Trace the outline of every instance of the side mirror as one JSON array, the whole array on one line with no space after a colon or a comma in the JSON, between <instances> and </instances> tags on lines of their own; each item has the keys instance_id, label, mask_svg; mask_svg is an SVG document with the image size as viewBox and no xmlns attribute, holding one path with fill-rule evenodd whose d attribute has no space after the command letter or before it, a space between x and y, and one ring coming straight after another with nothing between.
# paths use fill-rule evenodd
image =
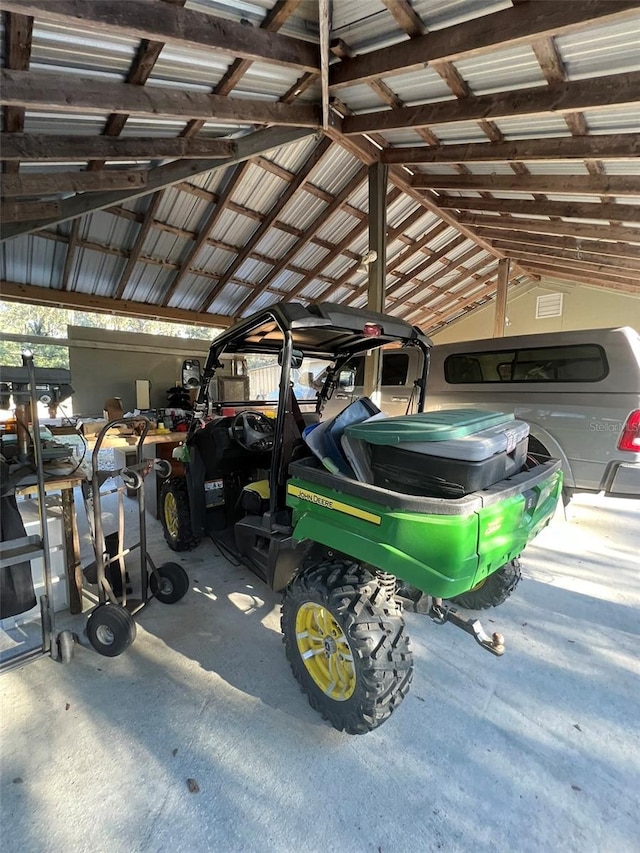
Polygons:
<instances>
[{"instance_id":1,"label":"side mirror","mask_svg":"<svg viewBox=\"0 0 640 853\"><path fill-rule=\"evenodd\" d=\"M198 359L188 359L183 361L182 368L182 385L187 388L198 388L201 384L202 380L200 362Z\"/></svg>"},{"instance_id":2,"label":"side mirror","mask_svg":"<svg viewBox=\"0 0 640 853\"><path fill-rule=\"evenodd\" d=\"M291 363L290 365L292 369L300 369L302 365L304 359L304 355L301 351L293 349L291 356ZM278 363L281 367L283 363L283 351L281 350L278 354Z\"/></svg>"}]
</instances>

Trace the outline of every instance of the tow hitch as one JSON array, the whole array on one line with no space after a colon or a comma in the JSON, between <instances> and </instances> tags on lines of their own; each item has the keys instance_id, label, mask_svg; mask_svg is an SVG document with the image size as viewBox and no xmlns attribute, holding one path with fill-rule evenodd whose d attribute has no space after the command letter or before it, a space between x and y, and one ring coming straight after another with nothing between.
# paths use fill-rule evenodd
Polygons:
<instances>
[{"instance_id":1,"label":"tow hitch","mask_svg":"<svg viewBox=\"0 0 640 853\"><path fill-rule=\"evenodd\" d=\"M437 624L449 622L473 636L479 645L496 656L501 656L505 653L504 637L501 633L495 632L490 636L485 632L480 621L476 619L465 619L454 609L443 605L442 599L432 599L430 608L426 614Z\"/></svg>"},{"instance_id":2,"label":"tow hitch","mask_svg":"<svg viewBox=\"0 0 640 853\"><path fill-rule=\"evenodd\" d=\"M495 632L490 636L485 632L479 619L466 619L455 609L444 604L442 599L432 597L426 594L421 594L419 598L404 596L401 591L397 596L402 602L406 609L429 616L437 624L444 624L448 622L470 634L482 648L497 656L503 655L505 651L505 644L504 637L501 633Z\"/></svg>"}]
</instances>

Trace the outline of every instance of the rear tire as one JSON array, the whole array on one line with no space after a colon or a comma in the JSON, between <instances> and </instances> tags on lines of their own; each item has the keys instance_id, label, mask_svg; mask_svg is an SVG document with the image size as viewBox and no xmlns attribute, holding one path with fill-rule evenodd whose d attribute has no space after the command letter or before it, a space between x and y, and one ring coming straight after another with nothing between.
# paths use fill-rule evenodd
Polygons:
<instances>
[{"instance_id":1,"label":"rear tire","mask_svg":"<svg viewBox=\"0 0 640 853\"><path fill-rule=\"evenodd\" d=\"M474 588L451 599L454 603L471 610L481 610L499 606L512 594L521 579L521 565L518 559L514 559L483 580Z\"/></svg>"},{"instance_id":2,"label":"rear tire","mask_svg":"<svg viewBox=\"0 0 640 853\"><path fill-rule=\"evenodd\" d=\"M159 514L166 542L172 550L179 551L191 550L196 547L200 540L192 531L187 483L185 477L176 477L165 481L162 485L160 495L160 509Z\"/></svg>"},{"instance_id":3,"label":"rear tire","mask_svg":"<svg viewBox=\"0 0 640 853\"><path fill-rule=\"evenodd\" d=\"M371 731L386 721L408 693L413 674L413 659L400 607L394 599L389 599L379 582L365 568L347 561L331 560L320 563L296 576L284 592L281 623L287 657L294 675L312 706L337 729L352 734L362 734Z\"/></svg>"}]
</instances>

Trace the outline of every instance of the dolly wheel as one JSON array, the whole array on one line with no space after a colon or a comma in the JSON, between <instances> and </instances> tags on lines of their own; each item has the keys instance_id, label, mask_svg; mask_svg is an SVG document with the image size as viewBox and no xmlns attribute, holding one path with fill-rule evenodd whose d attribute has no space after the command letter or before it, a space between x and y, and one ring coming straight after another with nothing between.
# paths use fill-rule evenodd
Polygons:
<instances>
[{"instance_id":1,"label":"dolly wheel","mask_svg":"<svg viewBox=\"0 0 640 853\"><path fill-rule=\"evenodd\" d=\"M71 631L65 630L58 635L57 639L59 654L58 660L63 663L68 663L73 659L74 653L74 646L75 638Z\"/></svg>"},{"instance_id":2,"label":"dolly wheel","mask_svg":"<svg viewBox=\"0 0 640 853\"><path fill-rule=\"evenodd\" d=\"M149 579L151 592L160 602L167 604L172 604L182 599L189 589L190 585L188 574L183 567L174 562L169 562L159 566L151 575Z\"/></svg>"},{"instance_id":3,"label":"dolly wheel","mask_svg":"<svg viewBox=\"0 0 640 853\"><path fill-rule=\"evenodd\" d=\"M286 651L293 673L312 706L337 729L352 734L361 734L373 730L388 718L408 692L413 673L412 656L404 623L398 603L388 597L378 581L364 568L347 561L326 561L302 572L288 586L283 599L281 624Z\"/></svg>"},{"instance_id":4,"label":"dolly wheel","mask_svg":"<svg viewBox=\"0 0 640 853\"><path fill-rule=\"evenodd\" d=\"M500 568L495 572L485 578L478 584L468 591L452 598L451 601L467 609L478 610L486 609L500 605L512 594L521 579L521 565L518 559L514 559Z\"/></svg>"},{"instance_id":5,"label":"dolly wheel","mask_svg":"<svg viewBox=\"0 0 640 853\"><path fill-rule=\"evenodd\" d=\"M128 648L136 637L136 624L130 613L123 607L117 604L110 603L100 605L92 612L87 621L87 636L95 650L102 655L112 657L118 656Z\"/></svg>"}]
</instances>

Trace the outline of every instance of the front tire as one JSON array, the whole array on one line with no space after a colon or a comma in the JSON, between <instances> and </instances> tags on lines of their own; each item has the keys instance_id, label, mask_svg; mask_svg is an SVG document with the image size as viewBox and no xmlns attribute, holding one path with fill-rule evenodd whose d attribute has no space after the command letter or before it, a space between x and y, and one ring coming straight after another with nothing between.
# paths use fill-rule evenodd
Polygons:
<instances>
[{"instance_id":1,"label":"front tire","mask_svg":"<svg viewBox=\"0 0 640 853\"><path fill-rule=\"evenodd\" d=\"M161 486L160 499L160 517L166 542L172 550L179 551L192 550L199 543L199 538L192 533L188 491L185 477L176 477L165 481Z\"/></svg>"},{"instance_id":2,"label":"front tire","mask_svg":"<svg viewBox=\"0 0 640 853\"><path fill-rule=\"evenodd\" d=\"M384 723L407 695L413 675L413 661L405 625L397 601L389 598L380 583L363 567L347 561L330 560L301 572L287 587L283 599L281 624L287 657L294 675L312 706L337 729L352 734L364 734Z\"/></svg>"},{"instance_id":3,"label":"front tire","mask_svg":"<svg viewBox=\"0 0 640 853\"><path fill-rule=\"evenodd\" d=\"M483 580L474 588L451 599L454 603L471 610L481 610L499 606L512 594L521 579L521 565L518 559L514 559Z\"/></svg>"}]
</instances>

